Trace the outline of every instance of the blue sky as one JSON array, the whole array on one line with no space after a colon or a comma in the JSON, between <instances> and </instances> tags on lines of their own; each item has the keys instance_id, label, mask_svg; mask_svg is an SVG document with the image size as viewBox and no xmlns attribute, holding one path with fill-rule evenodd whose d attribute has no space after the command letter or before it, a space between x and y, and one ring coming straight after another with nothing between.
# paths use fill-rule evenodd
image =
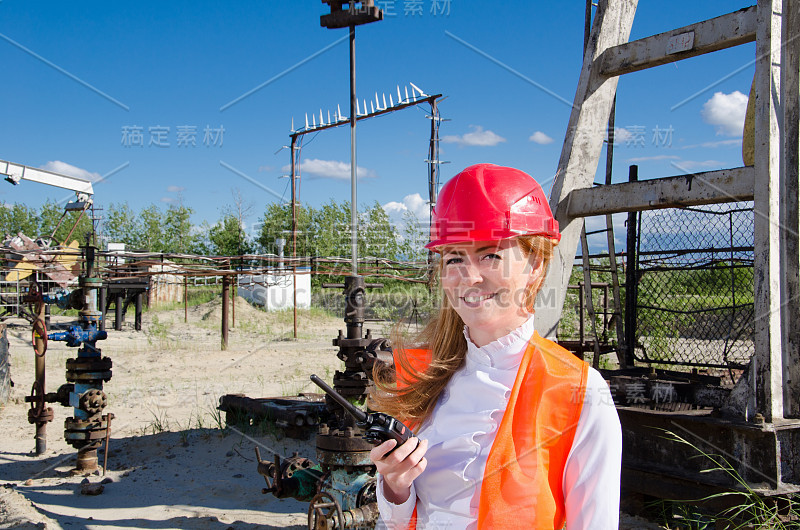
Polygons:
<instances>
[{"instance_id":1,"label":"blue sky","mask_svg":"<svg viewBox=\"0 0 800 530\"><path fill-rule=\"evenodd\" d=\"M248 226L257 221L268 203L289 198L286 172L290 126L302 127L306 115L349 110L347 31L320 28L319 17L329 9L321 1L291 2L93 2L0 0L0 62L3 66L0 159L99 178L118 170L95 185L95 202L100 206L127 201L133 209L180 200L195 210L193 222L216 221L236 190L253 206ZM384 21L356 28L358 99L394 94L412 82L429 94L443 93L441 138L442 182L471 163L490 162L522 168L541 181L547 192L555 172L569 116L582 58L584 2L392 1L377 3L387 8ZM641 179L741 165L741 120L753 74L754 43L626 76L619 83L616 124L619 129L614 168L615 181L627 180L628 164L639 163ZM384 204L395 215L405 207L425 211L429 122L425 105L359 123L358 132L359 202ZM299 199L313 205L350 199L348 127L306 135ZM734 11L751 4L737 1L658 1L640 1L631 40ZM0 181L0 201L37 206L47 199L62 200L64 191L24 182L15 187ZM131 145L129 132L140 126L143 146ZM195 145L179 145L179 135L194 139Z\"/></svg>"}]
</instances>

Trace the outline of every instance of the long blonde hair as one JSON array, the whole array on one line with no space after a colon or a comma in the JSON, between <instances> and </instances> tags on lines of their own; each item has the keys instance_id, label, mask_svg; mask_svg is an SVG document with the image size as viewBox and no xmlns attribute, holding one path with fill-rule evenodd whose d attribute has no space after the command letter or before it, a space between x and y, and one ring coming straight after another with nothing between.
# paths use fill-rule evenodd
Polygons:
<instances>
[{"instance_id":1,"label":"long blonde hair","mask_svg":"<svg viewBox=\"0 0 800 530\"><path fill-rule=\"evenodd\" d=\"M421 424L430 416L440 395L455 372L463 365L468 345L463 333L464 323L440 289L441 306L438 312L415 339L415 347L432 350L432 360L423 372L414 368L403 348L402 339L397 332L393 338L395 346L395 363L399 364L403 374L408 374L398 386L394 371L391 367L377 363L372 371L376 387L369 398L371 408L385 412L405 423L417 426ZM544 236L517 236L517 241L525 257L533 255L542 260L542 271L540 281L527 287L524 302L527 311L533 313L535 300L542 284L557 241ZM439 274L442 266L440 259Z\"/></svg>"}]
</instances>

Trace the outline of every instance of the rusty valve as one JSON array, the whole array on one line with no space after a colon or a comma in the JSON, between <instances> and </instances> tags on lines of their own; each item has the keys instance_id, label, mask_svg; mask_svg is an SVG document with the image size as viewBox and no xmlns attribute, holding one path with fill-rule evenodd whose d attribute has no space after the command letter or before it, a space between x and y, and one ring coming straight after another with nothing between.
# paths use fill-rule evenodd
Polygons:
<instances>
[{"instance_id":1,"label":"rusty valve","mask_svg":"<svg viewBox=\"0 0 800 530\"><path fill-rule=\"evenodd\" d=\"M90 389L80 395L79 404L79 408L91 415L101 412L107 405L107 399L106 395L102 390L96 389Z\"/></svg>"},{"instance_id":2,"label":"rusty valve","mask_svg":"<svg viewBox=\"0 0 800 530\"><path fill-rule=\"evenodd\" d=\"M42 391L42 387L40 381L35 381L32 386L31 391L31 395L25 397L25 401L31 404L31 406L28 412L28 420L30 424L49 422L54 420L54 410L50 407L45 407L46 397Z\"/></svg>"}]
</instances>

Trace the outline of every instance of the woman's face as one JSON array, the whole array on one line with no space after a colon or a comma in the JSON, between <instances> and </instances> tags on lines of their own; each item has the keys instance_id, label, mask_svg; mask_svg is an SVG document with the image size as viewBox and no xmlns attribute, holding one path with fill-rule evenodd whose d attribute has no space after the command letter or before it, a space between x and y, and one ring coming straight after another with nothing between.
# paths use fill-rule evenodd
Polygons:
<instances>
[{"instance_id":1,"label":"woman's face","mask_svg":"<svg viewBox=\"0 0 800 530\"><path fill-rule=\"evenodd\" d=\"M441 284L450 303L469 329L470 337L477 346L481 347L509 333L521 325L529 316L525 303L527 287L539 281L543 272L542 259L534 254L525 257L515 238L506 240L473 242L449 245L442 250L442 261Z\"/></svg>"}]
</instances>

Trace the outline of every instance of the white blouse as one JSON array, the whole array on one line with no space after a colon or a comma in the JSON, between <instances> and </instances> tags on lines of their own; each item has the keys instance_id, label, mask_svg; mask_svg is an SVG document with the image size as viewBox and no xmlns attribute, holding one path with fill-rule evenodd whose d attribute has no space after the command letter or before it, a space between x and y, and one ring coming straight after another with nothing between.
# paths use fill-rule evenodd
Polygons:
<instances>
[{"instance_id":1,"label":"white blouse","mask_svg":"<svg viewBox=\"0 0 800 530\"><path fill-rule=\"evenodd\" d=\"M379 527L406 528L416 504L418 528L476 528L481 483L487 459L511 392L521 360L534 332L534 320L532 315L521 327L479 349L471 340L466 326L464 331L468 346L465 365L455 373L440 397L430 418L417 432L419 439L428 439L427 468L412 484L410 498L404 503L397 506L384 498L382 476L378 476L378 504L381 516ZM590 367L584 403L571 450L568 456L563 480L568 530L618 528L621 445L621 428L608 385L597 371Z\"/></svg>"}]
</instances>

